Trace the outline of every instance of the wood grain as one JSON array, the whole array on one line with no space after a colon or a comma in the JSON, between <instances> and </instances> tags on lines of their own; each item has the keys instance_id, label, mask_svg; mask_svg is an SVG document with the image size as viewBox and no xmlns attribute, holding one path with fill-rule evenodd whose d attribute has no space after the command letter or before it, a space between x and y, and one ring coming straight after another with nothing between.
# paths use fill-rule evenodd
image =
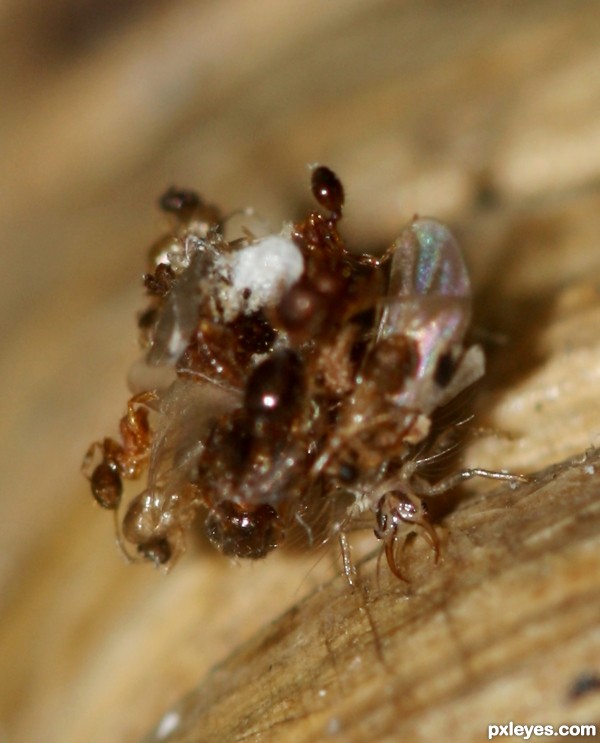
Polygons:
<instances>
[{"instance_id":1,"label":"wood grain","mask_svg":"<svg viewBox=\"0 0 600 743\"><path fill-rule=\"evenodd\" d=\"M574 698L569 694L582 673L600 673L598 614L598 489L600 266L600 36L597 0L525 0L520 3L348 1L276 0L134 3L125 14L107 0L6 3L0 13L0 89L7 102L0 115L0 147L4 174L0 212L2 254L0 472L0 741L133 742L178 718L169 740L439 740L454 725L464 740L484 740L487 724L512 720L526 724L600 721L600 694L593 690ZM113 430L126 400L125 372L136 355L134 323L146 248L164 227L153 204L169 183L193 186L226 210L251 205L277 224L301 213L308 200L306 164L326 162L342 176L349 196L345 229L350 243L364 249L385 247L415 211L450 221L465 246L476 292L475 331L488 346L489 372L475 402L476 425L494 431L469 442L463 460L470 465L542 472L535 482L516 490L470 485L460 506L442 520L443 557L437 566L419 539L410 550L410 585L375 577L376 557L361 562L362 590L351 592L340 577L335 554L289 549L252 565L235 565L199 544L169 576L122 563L114 546L111 520L94 508L78 469L88 442ZM367 553L377 545L365 534Z\"/></svg>"},{"instance_id":2,"label":"wood grain","mask_svg":"<svg viewBox=\"0 0 600 743\"><path fill-rule=\"evenodd\" d=\"M164 718L156 733L144 741L201 741L420 740L442 739L449 725L460 727L460 740L483 740L489 723L543 720L552 725L598 722L598 700L573 698L572 690L583 669L594 668L600 660L597 602L598 532L600 521L596 472L600 458L597 452L543 472L533 485L497 490L449 516L441 564L434 565L427 547L411 553L411 584L401 585L387 574L378 580L373 559L362 565L360 587L351 593L342 578L328 583L216 667L203 682ZM164 736L165 728L174 726L172 734Z\"/></svg>"}]
</instances>

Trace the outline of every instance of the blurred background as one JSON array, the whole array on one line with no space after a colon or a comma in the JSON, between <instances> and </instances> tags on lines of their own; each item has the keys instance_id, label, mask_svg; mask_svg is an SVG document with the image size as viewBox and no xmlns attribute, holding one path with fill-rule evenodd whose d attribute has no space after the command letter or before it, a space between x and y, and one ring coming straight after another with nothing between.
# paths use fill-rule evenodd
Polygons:
<instances>
[{"instance_id":1,"label":"blurred background","mask_svg":"<svg viewBox=\"0 0 600 743\"><path fill-rule=\"evenodd\" d=\"M538 397L511 398L517 384L526 384L552 352L532 353L540 318L553 315L547 298L600 270L600 33L598 0L447 1L431 0L253 0L56 0L51 3L5 0L0 9L0 130L1 380L0 453L0 741L135 741L155 723L164 709L201 678L212 665L334 571L331 561L302 555L274 555L262 564L235 566L216 554L189 555L167 579L149 568L125 566L115 550L111 519L94 506L78 468L90 441L114 432L127 397L126 371L137 355L135 313L143 305L141 282L147 247L166 228L155 201L169 184L191 187L227 211L251 205L274 224L301 215L309 202L307 164L326 163L343 179L348 197L344 229L350 245L362 250L385 248L415 212L447 220L463 239L477 290L478 324L505 344L487 393L488 420L494 425L494 405L504 406L500 427L519 431L519 442L486 442L482 466L502 465L535 469L592 444L596 435L596 366L578 384L577 415L569 413L569 397L554 429L530 417ZM597 292L564 306L596 308Z\"/></svg>"}]
</instances>

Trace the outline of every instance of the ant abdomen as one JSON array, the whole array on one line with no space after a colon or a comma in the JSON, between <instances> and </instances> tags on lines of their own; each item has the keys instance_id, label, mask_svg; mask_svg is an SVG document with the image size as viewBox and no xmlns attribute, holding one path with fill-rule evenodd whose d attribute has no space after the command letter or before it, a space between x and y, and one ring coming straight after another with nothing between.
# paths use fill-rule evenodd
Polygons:
<instances>
[{"instance_id":1,"label":"ant abdomen","mask_svg":"<svg viewBox=\"0 0 600 743\"><path fill-rule=\"evenodd\" d=\"M205 523L205 531L211 543L225 555L247 559L257 559L265 556L283 542L285 532L282 521L273 507L267 504L250 505L236 503L232 501L223 501L209 510Z\"/></svg>"},{"instance_id":2,"label":"ant abdomen","mask_svg":"<svg viewBox=\"0 0 600 743\"><path fill-rule=\"evenodd\" d=\"M103 461L94 469L90 478L90 483L93 496L100 506L108 510L116 510L119 506L123 490L122 480L116 464L110 461Z\"/></svg>"},{"instance_id":3,"label":"ant abdomen","mask_svg":"<svg viewBox=\"0 0 600 743\"><path fill-rule=\"evenodd\" d=\"M193 519L194 507L178 495L167 496L156 489L147 489L135 497L129 504L122 522L121 533L126 541L136 546L139 553L158 564L165 564L183 549L181 532Z\"/></svg>"},{"instance_id":4,"label":"ant abdomen","mask_svg":"<svg viewBox=\"0 0 600 743\"><path fill-rule=\"evenodd\" d=\"M150 490L145 490L134 498L129 504L122 523L122 532L126 540L136 545L143 544L153 538L163 536L167 530L166 516L162 500L157 497L156 493Z\"/></svg>"},{"instance_id":5,"label":"ant abdomen","mask_svg":"<svg viewBox=\"0 0 600 743\"><path fill-rule=\"evenodd\" d=\"M302 363L297 353L291 349L283 349L275 352L256 367L247 380L244 398L244 408L255 424L254 428L256 432L263 423L285 426L297 413L302 402L305 388L304 371Z\"/></svg>"}]
</instances>

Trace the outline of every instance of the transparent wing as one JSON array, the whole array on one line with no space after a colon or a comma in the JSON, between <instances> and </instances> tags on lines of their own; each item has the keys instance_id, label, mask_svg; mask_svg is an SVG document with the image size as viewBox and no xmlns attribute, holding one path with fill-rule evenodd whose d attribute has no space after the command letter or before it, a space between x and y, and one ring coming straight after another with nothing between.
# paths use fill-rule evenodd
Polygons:
<instances>
[{"instance_id":1,"label":"transparent wing","mask_svg":"<svg viewBox=\"0 0 600 743\"><path fill-rule=\"evenodd\" d=\"M393 253L388 294L395 297L434 296L458 297L470 300L471 292L469 276L459 247L454 237L446 226L432 218L421 218L415 220L405 228L392 247Z\"/></svg>"},{"instance_id":2,"label":"transparent wing","mask_svg":"<svg viewBox=\"0 0 600 743\"><path fill-rule=\"evenodd\" d=\"M471 313L471 294L469 277L459 246L447 227L432 219L415 219L402 233L393 246L388 291L381 314L376 343L397 338L408 339L414 351L414 366L403 387L394 398L395 405L428 414L451 399L481 376L484 371L484 360L481 348L474 346L465 351L463 344Z\"/></svg>"},{"instance_id":3,"label":"transparent wing","mask_svg":"<svg viewBox=\"0 0 600 743\"><path fill-rule=\"evenodd\" d=\"M214 262L214 252L208 244L198 242L190 247L189 265L178 275L168 296L155 329L152 345L146 357L149 365L173 364L181 355L188 344L197 325L200 305L203 296L202 289L202 281L209 273Z\"/></svg>"},{"instance_id":4,"label":"transparent wing","mask_svg":"<svg viewBox=\"0 0 600 743\"><path fill-rule=\"evenodd\" d=\"M211 384L204 384L193 381L177 379L170 387L161 400L152 447L148 480L149 488L159 490L168 495L175 493L182 488L183 484L189 482L203 447L211 422L239 404L239 395Z\"/></svg>"}]
</instances>

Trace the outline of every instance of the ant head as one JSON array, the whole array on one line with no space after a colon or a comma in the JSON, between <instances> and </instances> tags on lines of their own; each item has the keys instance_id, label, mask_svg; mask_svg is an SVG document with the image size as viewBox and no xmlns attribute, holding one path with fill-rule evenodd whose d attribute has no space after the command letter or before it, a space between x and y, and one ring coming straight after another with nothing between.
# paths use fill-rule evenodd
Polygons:
<instances>
[{"instance_id":1,"label":"ant head","mask_svg":"<svg viewBox=\"0 0 600 743\"><path fill-rule=\"evenodd\" d=\"M417 521L419 509L417 507L409 497L400 491L394 490L386 493L379 499L376 509L376 519L377 527L375 530L375 536L379 539L388 539L395 536L399 528L402 523L413 523ZM421 509L425 515L425 506L421 503Z\"/></svg>"},{"instance_id":2,"label":"ant head","mask_svg":"<svg viewBox=\"0 0 600 743\"><path fill-rule=\"evenodd\" d=\"M331 212L333 218L340 218L345 198L343 186L336 174L326 166L316 166L312 172L311 181L311 191L318 204Z\"/></svg>"}]
</instances>

